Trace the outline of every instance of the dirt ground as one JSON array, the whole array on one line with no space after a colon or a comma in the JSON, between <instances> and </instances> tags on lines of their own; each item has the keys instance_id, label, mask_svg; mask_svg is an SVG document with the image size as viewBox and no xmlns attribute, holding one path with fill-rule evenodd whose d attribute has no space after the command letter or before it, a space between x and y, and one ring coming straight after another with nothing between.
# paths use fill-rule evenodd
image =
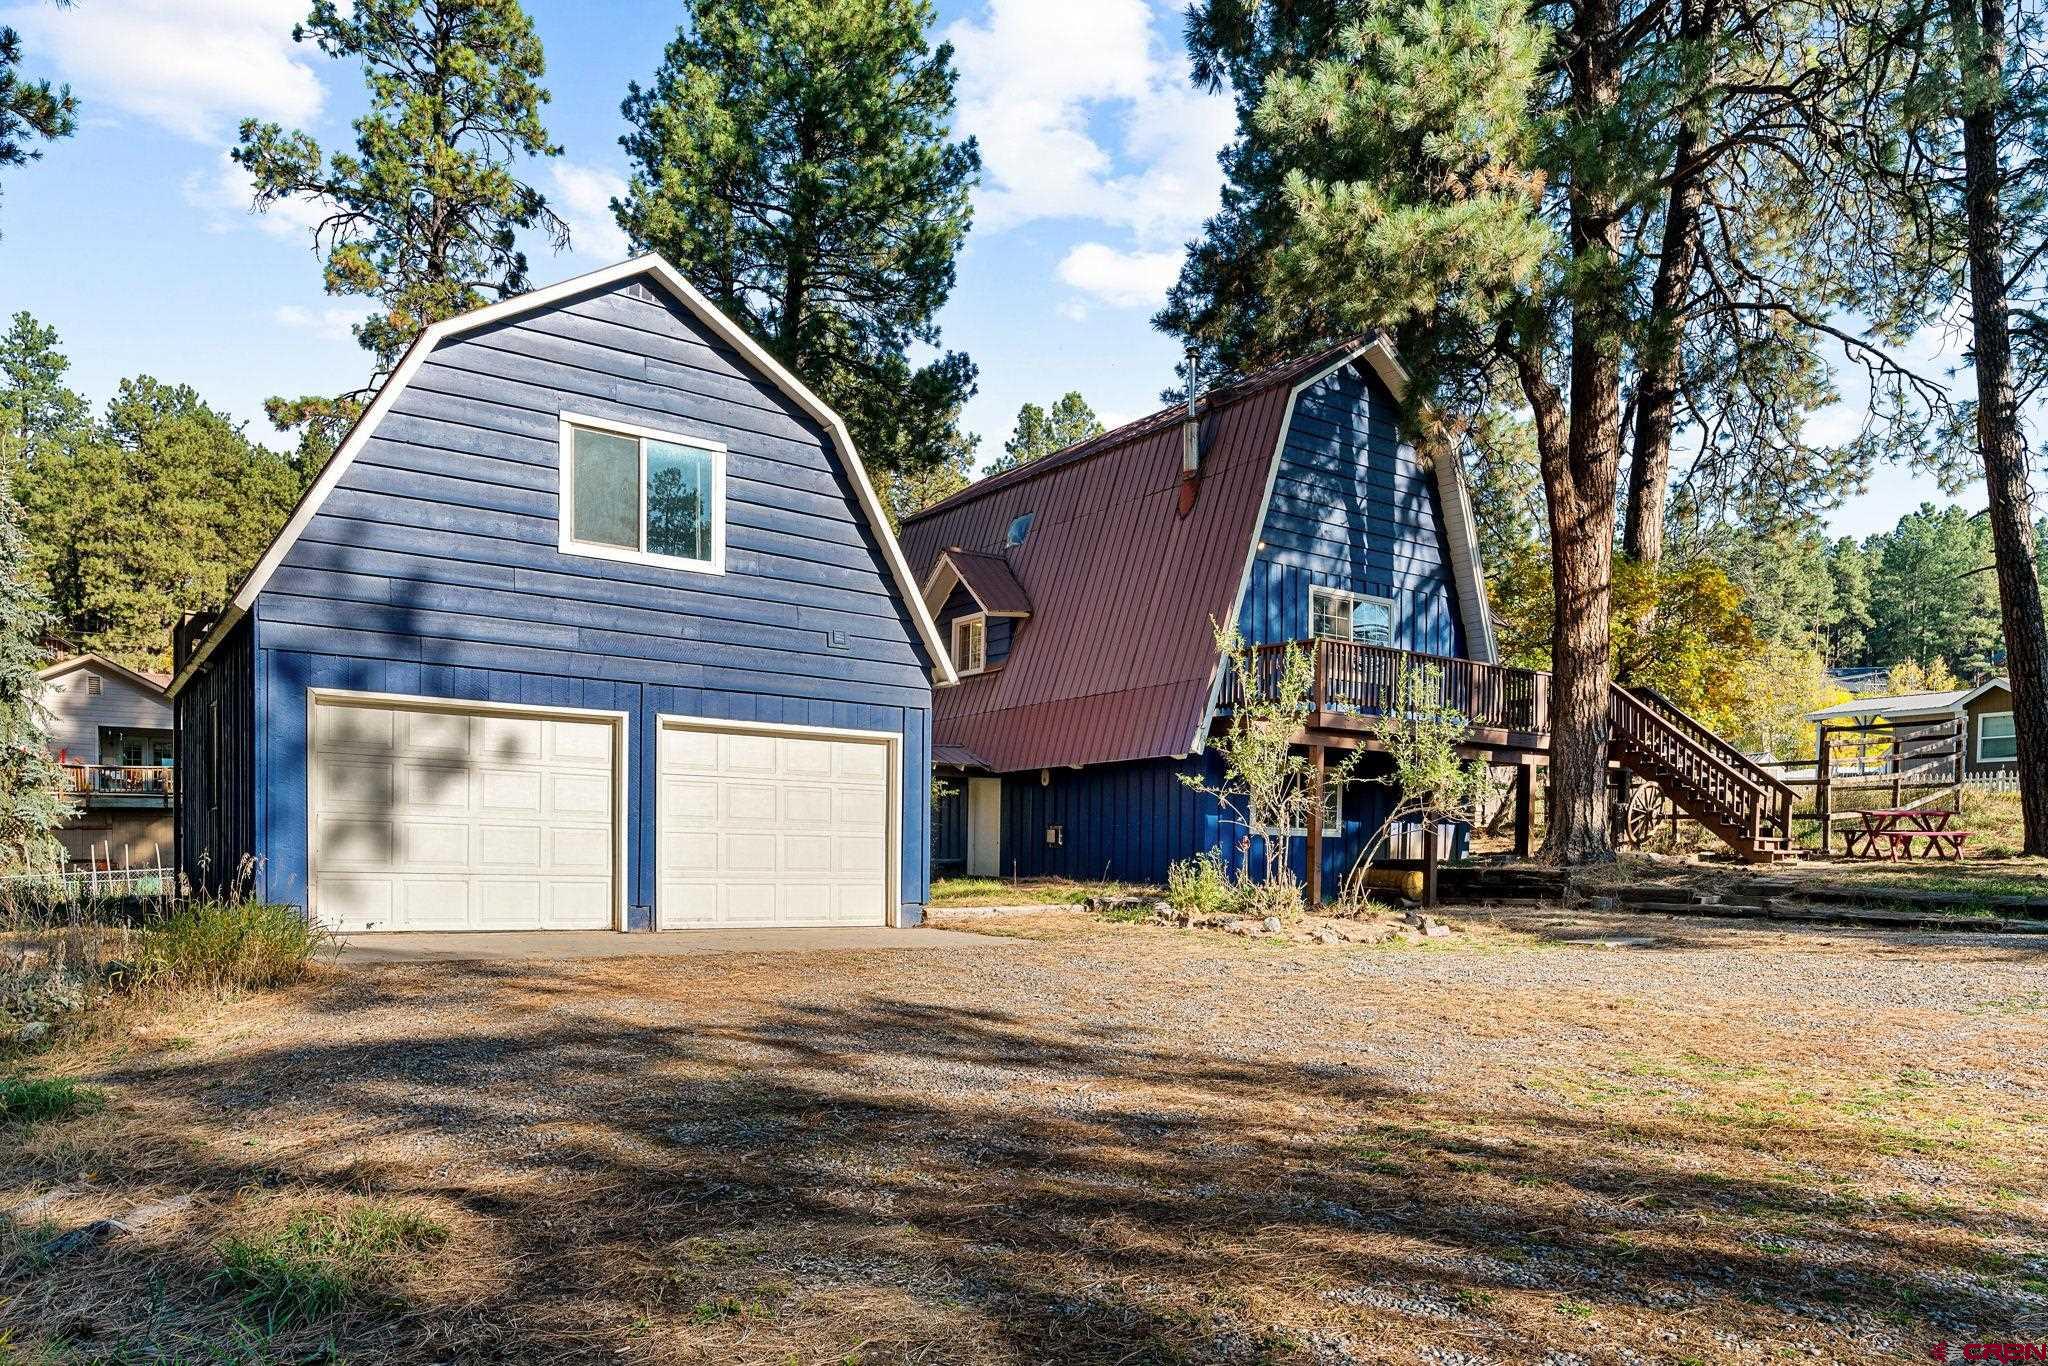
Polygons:
<instances>
[{"instance_id":1,"label":"dirt ground","mask_svg":"<svg viewBox=\"0 0 2048 1366\"><path fill-rule=\"evenodd\" d=\"M0 1360L802 1362L1687 1362L1924 1360L1936 1341L2048 1340L2048 941L1931 937L1529 912L1457 923L1451 939L1398 948L1283 946L1049 911L958 922L1008 939L1002 952L931 950L346 968L290 993L191 1008L47 1062L110 1093L105 1110L0 1137L0 1209L17 1211L0 1253ZM339 1311L272 1334L217 1277L222 1241L309 1210L368 1201L419 1211L449 1231ZM193 1203L68 1257L34 1253L50 1233L182 1195Z\"/></svg>"}]
</instances>

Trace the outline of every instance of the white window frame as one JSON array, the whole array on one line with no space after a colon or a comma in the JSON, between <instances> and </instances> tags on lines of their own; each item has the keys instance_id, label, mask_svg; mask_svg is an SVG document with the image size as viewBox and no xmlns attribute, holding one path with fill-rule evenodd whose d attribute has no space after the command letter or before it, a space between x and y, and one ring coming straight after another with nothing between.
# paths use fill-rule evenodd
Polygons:
<instances>
[{"instance_id":1,"label":"white window frame","mask_svg":"<svg viewBox=\"0 0 2048 1366\"><path fill-rule=\"evenodd\" d=\"M1985 712L1978 715L1976 743L1974 753L1976 763L2017 763L2017 750L2016 727L2010 739L2014 746L2014 752L2011 756L1995 757L1987 757L1984 753L1985 730L1984 723L1994 717L2004 717L2011 720L2015 714L2010 711L2003 712Z\"/></svg>"},{"instance_id":2,"label":"white window frame","mask_svg":"<svg viewBox=\"0 0 2048 1366\"><path fill-rule=\"evenodd\" d=\"M707 439L564 410L559 415L559 477L558 550L567 555L665 567L694 573L725 574L726 561L726 446ZM627 548L580 541L574 538L574 430L580 428L637 439L639 459L639 548ZM647 551L647 509L648 443L657 442L707 451L711 457L711 557L705 561Z\"/></svg>"},{"instance_id":3,"label":"white window frame","mask_svg":"<svg viewBox=\"0 0 2048 1366\"><path fill-rule=\"evenodd\" d=\"M1388 638L1383 647L1394 648L1395 623L1396 619L1394 602L1391 598L1323 585L1310 585L1308 601L1308 626L1311 639L1325 638L1340 639L1362 644L1354 635L1319 637L1314 634L1319 614L1316 606L1320 597L1339 600L1345 605L1344 618L1355 627L1355 611L1358 606L1368 603L1380 604L1387 610Z\"/></svg>"},{"instance_id":4,"label":"white window frame","mask_svg":"<svg viewBox=\"0 0 2048 1366\"><path fill-rule=\"evenodd\" d=\"M1323 838L1341 838L1343 834L1342 796L1345 784L1326 781L1323 796ZM1287 833L1294 838L1305 838L1308 833L1307 825L1295 825Z\"/></svg>"},{"instance_id":5,"label":"white window frame","mask_svg":"<svg viewBox=\"0 0 2048 1366\"><path fill-rule=\"evenodd\" d=\"M971 613L955 618L950 627L949 647L956 674L963 677L981 674L987 670L987 613ZM964 628L979 628L980 634L979 660L971 669L963 661L961 648Z\"/></svg>"}]
</instances>

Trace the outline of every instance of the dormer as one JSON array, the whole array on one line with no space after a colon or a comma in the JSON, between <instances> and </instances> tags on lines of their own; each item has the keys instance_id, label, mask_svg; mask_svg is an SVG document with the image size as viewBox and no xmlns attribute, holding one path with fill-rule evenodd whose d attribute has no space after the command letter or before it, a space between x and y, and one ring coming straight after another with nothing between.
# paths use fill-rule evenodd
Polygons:
<instances>
[{"instance_id":1,"label":"dormer","mask_svg":"<svg viewBox=\"0 0 2048 1366\"><path fill-rule=\"evenodd\" d=\"M1006 662L1017 625L1031 616L1030 599L1004 557L949 547L941 553L924 584L923 597L949 647L955 669L963 678L997 670Z\"/></svg>"}]
</instances>

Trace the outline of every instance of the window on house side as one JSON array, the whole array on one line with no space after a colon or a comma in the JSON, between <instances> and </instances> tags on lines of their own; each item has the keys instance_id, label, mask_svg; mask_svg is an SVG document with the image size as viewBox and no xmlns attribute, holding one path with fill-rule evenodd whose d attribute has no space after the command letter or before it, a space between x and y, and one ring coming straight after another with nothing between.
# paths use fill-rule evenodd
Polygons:
<instances>
[{"instance_id":1,"label":"window on house side","mask_svg":"<svg viewBox=\"0 0 2048 1366\"><path fill-rule=\"evenodd\" d=\"M563 492L561 548L568 553L668 565L714 572L723 572L724 447L617 424L565 417L563 421Z\"/></svg>"},{"instance_id":2,"label":"window on house side","mask_svg":"<svg viewBox=\"0 0 2048 1366\"><path fill-rule=\"evenodd\" d=\"M1310 627L1312 637L1336 639L1381 646L1392 644L1393 603L1387 599L1367 596L1333 588L1313 587L1310 591Z\"/></svg>"},{"instance_id":3,"label":"window on house side","mask_svg":"<svg viewBox=\"0 0 2048 1366\"><path fill-rule=\"evenodd\" d=\"M97 696L102 694L103 680L98 675L88 675L86 679L86 693L90 696Z\"/></svg>"},{"instance_id":4,"label":"window on house side","mask_svg":"<svg viewBox=\"0 0 2048 1366\"><path fill-rule=\"evenodd\" d=\"M1978 737L1976 758L1978 762L1992 762L2011 761L2018 757L2013 712L1983 713L1979 719Z\"/></svg>"},{"instance_id":5,"label":"window on house side","mask_svg":"<svg viewBox=\"0 0 2048 1366\"><path fill-rule=\"evenodd\" d=\"M982 616L971 616L957 619L952 626L952 659L956 672L963 675L980 673L985 669L986 623Z\"/></svg>"}]
</instances>

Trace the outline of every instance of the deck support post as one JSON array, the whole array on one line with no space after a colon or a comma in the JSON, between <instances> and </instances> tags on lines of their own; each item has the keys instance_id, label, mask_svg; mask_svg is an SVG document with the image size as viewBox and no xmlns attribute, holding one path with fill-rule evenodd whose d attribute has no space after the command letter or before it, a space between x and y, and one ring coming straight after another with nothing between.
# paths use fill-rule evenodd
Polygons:
<instances>
[{"instance_id":1,"label":"deck support post","mask_svg":"<svg viewBox=\"0 0 2048 1366\"><path fill-rule=\"evenodd\" d=\"M1425 820L1422 833L1423 843L1423 890L1422 903L1425 908L1435 908L1438 902L1439 839L1437 826L1434 820Z\"/></svg>"},{"instance_id":2,"label":"deck support post","mask_svg":"<svg viewBox=\"0 0 2048 1366\"><path fill-rule=\"evenodd\" d=\"M1819 726L1817 738L1817 762L1815 800L1816 814L1819 824L1819 851L1822 858L1829 858L1832 811L1832 794L1831 789L1833 736L1826 724Z\"/></svg>"},{"instance_id":3,"label":"deck support post","mask_svg":"<svg viewBox=\"0 0 2048 1366\"><path fill-rule=\"evenodd\" d=\"M1322 905L1322 869L1324 809L1326 772L1326 748L1321 745L1310 745L1311 779L1310 804L1306 825L1306 886L1308 909L1313 913L1319 913Z\"/></svg>"},{"instance_id":4,"label":"deck support post","mask_svg":"<svg viewBox=\"0 0 2048 1366\"><path fill-rule=\"evenodd\" d=\"M1532 857L1534 824L1533 815L1534 789L1534 766L1524 763L1516 766L1514 780L1514 855L1519 860L1526 861Z\"/></svg>"}]
</instances>

